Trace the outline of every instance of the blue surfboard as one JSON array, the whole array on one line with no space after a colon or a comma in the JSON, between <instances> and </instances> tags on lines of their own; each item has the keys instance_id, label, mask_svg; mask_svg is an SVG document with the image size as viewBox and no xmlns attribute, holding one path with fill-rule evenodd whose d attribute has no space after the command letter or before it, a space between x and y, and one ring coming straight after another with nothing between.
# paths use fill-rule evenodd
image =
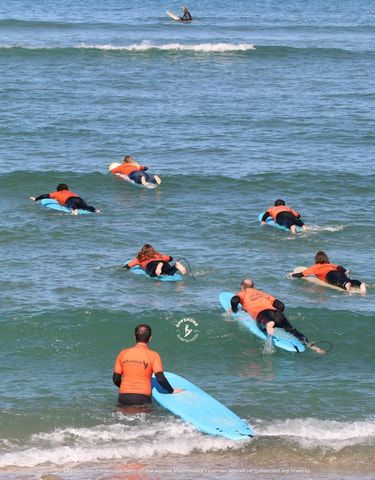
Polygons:
<instances>
[{"instance_id":1,"label":"blue surfboard","mask_svg":"<svg viewBox=\"0 0 375 480\"><path fill-rule=\"evenodd\" d=\"M173 388L182 388L184 391L180 393L170 394L162 388L154 377L152 379L152 397L162 406L192 425L202 432L207 434L221 436L233 440L245 440L255 436L248 423L239 417L233 412L213 397L201 389L191 382L178 375L165 371L165 375Z\"/></svg>"},{"instance_id":2,"label":"blue surfboard","mask_svg":"<svg viewBox=\"0 0 375 480\"><path fill-rule=\"evenodd\" d=\"M66 213L72 213L71 209L67 208L68 207L63 206L54 199L50 198L46 198L41 200L40 201L41 205L44 207L59 211ZM79 209L76 211L80 214L89 214L93 213L93 212L86 210Z\"/></svg>"},{"instance_id":3,"label":"blue surfboard","mask_svg":"<svg viewBox=\"0 0 375 480\"><path fill-rule=\"evenodd\" d=\"M265 221L266 225L275 227L282 230L291 232L290 231L290 229L286 227L281 225L274 221L272 217L268 217ZM261 222L262 220L262 218L265 212L261 212L258 217L258 221ZM303 231L302 227L298 226L296 226L296 232L301 232Z\"/></svg>"},{"instance_id":4,"label":"blue surfboard","mask_svg":"<svg viewBox=\"0 0 375 480\"><path fill-rule=\"evenodd\" d=\"M151 279L164 282L167 281L179 281L183 280L183 276L177 271L174 275L163 275L152 277L145 272L139 265L134 266L129 269L132 273L139 275L143 275ZM125 266L130 260L129 261L124 263Z\"/></svg>"},{"instance_id":5,"label":"blue surfboard","mask_svg":"<svg viewBox=\"0 0 375 480\"><path fill-rule=\"evenodd\" d=\"M273 345L284 350L291 352L302 352L305 350L305 346L293 335L280 328L275 328L275 332L271 339ZM232 313L232 315L252 333L265 342L268 339L268 335L258 328L255 320L248 313L241 309L238 313ZM228 292L222 292L219 296L219 300L221 305L226 312L231 308L231 299L235 294Z\"/></svg>"}]
</instances>

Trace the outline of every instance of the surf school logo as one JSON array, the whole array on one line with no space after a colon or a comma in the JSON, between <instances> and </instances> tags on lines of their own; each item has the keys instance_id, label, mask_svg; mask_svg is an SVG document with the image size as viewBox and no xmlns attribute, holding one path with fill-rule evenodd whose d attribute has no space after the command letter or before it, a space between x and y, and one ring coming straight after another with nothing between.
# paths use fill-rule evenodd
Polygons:
<instances>
[{"instance_id":1,"label":"surf school logo","mask_svg":"<svg viewBox=\"0 0 375 480\"><path fill-rule=\"evenodd\" d=\"M189 318L185 318L178 321L176 326L177 330L177 338L181 341L188 343L195 341L199 335L198 326L199 326L198 322L193 319Z\"/></svg>"}]
</instances>

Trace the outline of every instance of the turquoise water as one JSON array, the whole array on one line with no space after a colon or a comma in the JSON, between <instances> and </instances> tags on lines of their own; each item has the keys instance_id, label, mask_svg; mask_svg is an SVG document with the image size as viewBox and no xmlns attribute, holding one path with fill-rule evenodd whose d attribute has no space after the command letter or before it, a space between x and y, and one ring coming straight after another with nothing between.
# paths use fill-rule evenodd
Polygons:
<instances>
[{"instance_id":1,"label":"turquoise water","mask_svg":"<svg viewBox=\"0 0 375 480\"><path fill-rule=\"evenodd\" d=\"M374 406L374 223L375 83L373 35L375 20L370 3L348 1L319 2L273 1L188 3L194 20L189 26L172 21L165 14L166 9L180 14L181 3L165 4L67 0L59 2L0 1L0 58L2 74L0 112L0 205L4 214L0 232L2 287L1 315L0 478L33 478L50 473L62 478L216 479L279 478L370 479L374 470L375 411ZM204 435L156 405L149 413L126 414L117 408L117 389L110 378L118 351L133 344L133 326L145 321L153 327L152 348L161 353L165 368L193 381L249 422L257 437L241 443ZM268 349L222 311L217 298L221 291L237 291L242 278L253 278L257 287L284 301L289 320L312 341L330 341L334 348L324 357L309 351L299 355ZM316 251L325 250L332 261L350 268L353 276L368 283L368 295L350 295L286 277L296 265L312 265ZM120 269L147 242L163 252L185 260L189 272L182 282L156 282ZM30 201L29 196L53 191L62 181L103 213L76 217L55 212ZM301 213L310 230L298 236L259 225L256 217L280 197ZM137 189L110 175L107 165L129 154L164 180L156 190ZM194 339L182 339L181 328L186 324L195 326Z\"/></svg>"}]
</instances>

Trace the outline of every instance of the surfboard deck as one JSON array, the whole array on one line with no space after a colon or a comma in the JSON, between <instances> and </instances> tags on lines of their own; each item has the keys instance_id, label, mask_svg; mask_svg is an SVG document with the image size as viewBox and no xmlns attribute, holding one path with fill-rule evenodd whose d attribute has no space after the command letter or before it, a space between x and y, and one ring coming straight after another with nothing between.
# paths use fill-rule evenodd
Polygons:
<instances>
[{"instance_id":1,"label":"surfboard deck","mask_svg":"<svg viewBox=\"0 0 375 480\"><path fill-rule=\"evenodd\" d=\"M71 209L68 208L59 204L55 199L49 198L44 199L40 200L41 205L44 207L59 211L66 213L72 213ZM77 210L78 214L89 214L93 213L93 212L86 210L79 209Z\"/></svg>"},{"instance_id":2,"label":"surfboard deck","mask_svg":"<svg viewBox=\"0 0 375 480\"><path fill-rule=\"evenodd\" d=\"M148 182L146 185L140 184L134 181L127 175L122 174L120 173L116 173L115 176L134 186L139 188L154 189L160 186L156 183ZM114 162L109 165L109 169L110 171L114 168L121 165L121 164L117 162Z\"/></svg>"},{"instance_id":3,"label":"surfboard deck","mask_svg":"<svg viewBox=\"0 0 375 480\"><path fill-rule=\"evenodd\" d=\"M330 288L339 291L346 293L346 290L340 287L321 280L314 276L307 276L305 277L300 277L303 279L313 284ZM293 273L300 273L305 270L306 270L307 267L301 266L294 268ZM351 293L361 293L360 288L352 284Z\"/></svg>"},{"instance_id":4,"label":"surfboard deck","mask_svg":"<svg viewBox=\"0 0 375 480\"><path fill-rule=\"evenodd\" d=\"M268 217L265 222L267 226L272 226L279 229L290 232L290 229L278 224L278 223L274 221L272 217ZM258 215L258 221L261 222L262 220L262 218L265 212L263 212ZM302 227L298 226L296 226L296 232L301 232L303 231Z\"/></svg>"},{"instance_id":5,"label":"surfboard deck","mask_svg":"<svg viewBox=\"0 0 375 480\"><path fill-rule=\"evenodd\" d=\"M170 12L171 11L166 11L166 14L171 18L174 20L180 21L179 20L181 19L178 16Z\"/></svg>"},{"instance_id":6,"label":"surfboard deck","mask_svg":"<svg viewBox=\"0 0 375 480\"><path fill-rule=\"evenodd\" d=\"M275 333L271 336L272 344L281 349L294 353L298 352L299 353L305 351L305 346L295 337L291 334L280 328L275 328ZM243 325L253 334L265 342L269 337L261 330L258 327L255 320L248 313L242 310L237 313L231 313L232 316L236 318L237 321ZM219 300L222 307L226 313L231 307L231 299L235 294L228 292L222 292L219 296Z\"/></svg>"},{"instance_id":7,"label":"surfboard deck","mask_svg":"<svg viewBox=\"0 0 375 480\"><path fill-rule=\"evenodd\" d=\"M154 277L152 277L145 272L139 265L137 265L131 268L128 270L137 275L143 275L153 280L161 281L165 282L166 281L179 281L183 280L183 276L178 272L177 272L173 275L162 275ZM130 260L129 261L124 263L125 266Z\"/></svg>"},{"instance_id":8,"label":"surfboard deck","mask_svg":"<svg viewBox=\"0 0 375 480\"><path fill-rule=\"evenodd\" d=\"M174 394L168 394L160 385L153 376L152 381L152 396L159 404L195 427L202 432L211 435L221 436L233 440L245 440L254 436L252 429L248 424L220 402L191 382L180 376L166 371L165 375L173 388L180 388L184 390L183 392Z\"/></svg>"}]
</instances>

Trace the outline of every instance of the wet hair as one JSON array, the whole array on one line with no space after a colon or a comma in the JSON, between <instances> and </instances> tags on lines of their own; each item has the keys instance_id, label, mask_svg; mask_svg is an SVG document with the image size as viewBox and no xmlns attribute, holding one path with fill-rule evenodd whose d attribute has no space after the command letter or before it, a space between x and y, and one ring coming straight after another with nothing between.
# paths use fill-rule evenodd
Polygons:
<instances>
[{"instance_id":1,"label":"wet hair","mask_svg":"<svg viewBox=\"0 0 375 480\"><path fill-rule=\"evenodd\" d=\"M250 279L244 279L243 281L242 279L240 286L245 289L250 288L254 288L254 282Z\"/></svg>"},{"instance_id":2,"label":"wet hair","mask_svg":"<svg viewBox=\"0 0 375 480\"><path fill-rule=\"evenodd\" d=\"M285 201L281 199L277 199L274 204L274 206L285 206Z\"/></svg>"},{"instance_id":3,"label":"wet hair","mask_svg":"<svg viewBox=\"0 0 375 480\"><path fill-rule=\"evenodd\" d=\"M148 259L151 259L160 255L159 252L156 251L152 245L146 243L138 253L137 256L138 261L142 262Z\"/></svg>"},{"instance_id":4,"label":"wet hair","mask_svg":"<svg viewBox=\"0 0 375 480\"><path fill-rule=\"evenodd\" d=\"M130 156L125 156L123 160L123 163L135 165L140 165Z\"/></svg>"},{"instance_id":5,"label":"wet hair","mask_svg":"<svg viewBox=\"0 0 375 480\"><path fill-rule=\"evenodd\" d=\"M135 327L135 336L136 342L148 343L151 337L152 333L151 327L146 324L142 324Z\"/></svg>"},{"instance_id":6,"label":"wet hair","mask_svg":"<svg viewBox=\"0 0 375 480\"><path fill-rule=\"evenodd\" d=\"M320 251L316 253L315 258L315 263L317 264L321 264L330 263L329 260L329 259L326 253L322 251Z\"/></svg>"},{"instance_id":7,"label":"wet hair","mask_svg":"<svg viewBox=\"0 0 375 480\"><path fill-rule=\"evenodd\" d=\"M56 190L59 191L68 190L68 186L66 184L62 183L61 183L57 185Z\"/></svg>"}]
</instances>

